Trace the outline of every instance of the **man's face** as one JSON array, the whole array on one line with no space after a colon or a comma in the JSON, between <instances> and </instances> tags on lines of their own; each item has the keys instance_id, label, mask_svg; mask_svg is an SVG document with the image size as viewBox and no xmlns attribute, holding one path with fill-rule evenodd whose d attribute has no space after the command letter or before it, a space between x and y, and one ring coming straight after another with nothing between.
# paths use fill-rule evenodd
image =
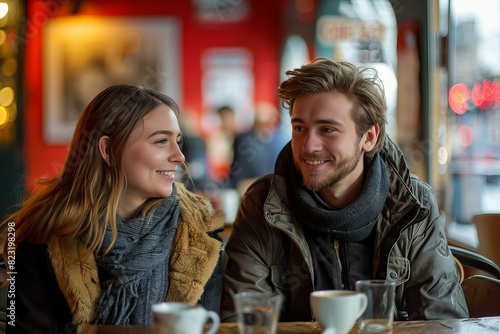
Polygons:
<instances>
[{"instance_id":1,"label":"man's face","mask_svg":"<svg viewBox=\"0 0 500 334\"><path fill-rule=\"evenodd\" d=\"M297 97L295 101L291 117L292 125L292 148L295 167L303 177L304 186L312 191L317 192L326 188L339 188L347 189L363 172L363 141L365 137L359 138L356 132L356 127L351 115L353 108L353 103L343 94L335 91Z\"/></svg>"}]
</instances>

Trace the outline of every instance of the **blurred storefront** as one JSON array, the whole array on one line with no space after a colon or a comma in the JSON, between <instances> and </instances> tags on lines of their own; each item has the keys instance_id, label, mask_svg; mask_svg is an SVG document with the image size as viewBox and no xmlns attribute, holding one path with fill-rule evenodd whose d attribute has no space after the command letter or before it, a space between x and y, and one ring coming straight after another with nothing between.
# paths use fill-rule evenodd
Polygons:
<instances>
[{"instance_id":1,"label":"blurred storefront","mask_svg":"<svg viewBox=\"0 0 500 334\"><path fill-rule=\"evenodd\" d=\"M4 3L10 8L8 19L0 18L0 40L4 31L8 43L1 44L0 99L4 88L10 85L15 93L16 118L7 125L0 122L1 184L4 190L0 208L4 212L24 195L24 187L31 191L35 178L53 176L61 166L78 112L103 84L129 81L154 86L175 98L184 110L186 131L203 147L221 123L215 110L222 105L231 105L235 112L235 132L244 132L250 128L254 118L254 107L257 102L266 102L280 108L275 89L288 71L318 57L349 61L378 70L385 85L388 102L388 133L401 146L414 173L433 185L447 221L469 222L472 213L482 210L500 210L497 198L500 194L500 112L499 108L500 42L500 5L497 0L430 0L423 2L408 0L250 0L228 1L195 0L176 2L109 0L12 0L0 2L0 12ZM196 171L208 192L225 187L219 178L210 174L210 161L201 158ZM281 108L280 134L286 139L290 138L288 111ZM12 74L5 73L11 58L17 59L17 70Z\"/></svg>"}]
</instances>

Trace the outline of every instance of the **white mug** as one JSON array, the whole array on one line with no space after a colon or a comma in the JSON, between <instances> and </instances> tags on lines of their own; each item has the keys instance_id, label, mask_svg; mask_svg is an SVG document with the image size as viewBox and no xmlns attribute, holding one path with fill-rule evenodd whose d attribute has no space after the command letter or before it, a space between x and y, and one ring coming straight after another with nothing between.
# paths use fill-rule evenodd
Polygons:
<instances>
[{"instance_id":1,"label":"white mug","mask_svg":"<svg viewBox=\"0 0 500 334\"><path fill-rule=\"evenodd\" d=\"M213 311L207 310L200 306L177 302L163 302L152 306L153 317L154 321L153 328L155 334L200 334L204 333L204 326L208 320L212 321L209 330L204 334L215 334L220 324L220 319L217 313Z\"/></svg>"},{"instance_id":2,"label":"white mug","mask_svg":"<svg viewBox=\"0 0 500 334\"><path fill-rule=\"evenodd\" d=\"M313 313L316 319L323 328L323 334L347 334L352 328L357 319L361 316L367 306L367 299L366 295L354 291L338 290L324 290L322 291L315 291L310 294L310 302Z\"/></svg>"}]
</instances>

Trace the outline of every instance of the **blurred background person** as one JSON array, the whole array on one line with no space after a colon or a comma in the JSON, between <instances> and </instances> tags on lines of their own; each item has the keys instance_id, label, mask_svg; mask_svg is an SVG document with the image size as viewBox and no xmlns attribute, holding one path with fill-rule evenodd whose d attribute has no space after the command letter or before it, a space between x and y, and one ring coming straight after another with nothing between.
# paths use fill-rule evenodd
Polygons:
<instances>
[{"instance_id":1,"label":"blurred background person","mask_svg":"<svg viewBox=\"0 0 500 334\"><path fill-rule=\"evenodd\" d=\"M213 181L219 184L222 189L229 186L229 180L230 168L233 157L233 149L232 149L237 130L236 131L235 113L233 107L225 105L218 108L216 112L219 117L219 124L218 128L213 129L208 138L207 147L208 160L210 168L210 176Z\"/></svg>"},{"instance_id":2,"label":"blurred background person","mask_svg":"<svg viewBox=\"0 0 500 334\"><path fill-rule=\"evenodd\" d=\"M273 172L275 162L279 152L285 144L285 140L278 130L279 122L279 111L273 103L265 102L259 102L255 108L255 115L253 127L247 132L236 136L233 147L233 160L231 166L230 180L232 185L238 192L241 196L249 185L257 178Z\"/></svg>"},{"instance_id":3,"label":"blurred background person","mask_svg":"<svg viewBox=\"0 0 500 334\"><path fill-rule=\"evenodd\" d=\"M209 185L210 181L208 160L207 153L207 146L205 140L197 133L196 129L187 117L184 117L181 121L180 125L183 138L182 152L185 157L185 163L179 169L178 176L178 180L184 184L187 189L200 194L204 194L205 190Z\"/></svg>"}]
</instances>

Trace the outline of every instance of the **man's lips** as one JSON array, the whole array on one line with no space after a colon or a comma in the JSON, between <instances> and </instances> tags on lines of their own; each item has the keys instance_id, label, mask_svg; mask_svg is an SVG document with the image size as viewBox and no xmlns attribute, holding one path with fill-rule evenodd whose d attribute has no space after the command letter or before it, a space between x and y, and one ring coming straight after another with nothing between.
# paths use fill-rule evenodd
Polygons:
<instances>
[{"instance_id":1,"label":"man's lips","mask_svg":"<svg viewBox=\"0 0 500 334\"><path fill-rule=\"evenodd\" d=\"M319 165L326 162L328 160L304 160L305 163L309 165Z\"/></svg>"}]
</instances>

